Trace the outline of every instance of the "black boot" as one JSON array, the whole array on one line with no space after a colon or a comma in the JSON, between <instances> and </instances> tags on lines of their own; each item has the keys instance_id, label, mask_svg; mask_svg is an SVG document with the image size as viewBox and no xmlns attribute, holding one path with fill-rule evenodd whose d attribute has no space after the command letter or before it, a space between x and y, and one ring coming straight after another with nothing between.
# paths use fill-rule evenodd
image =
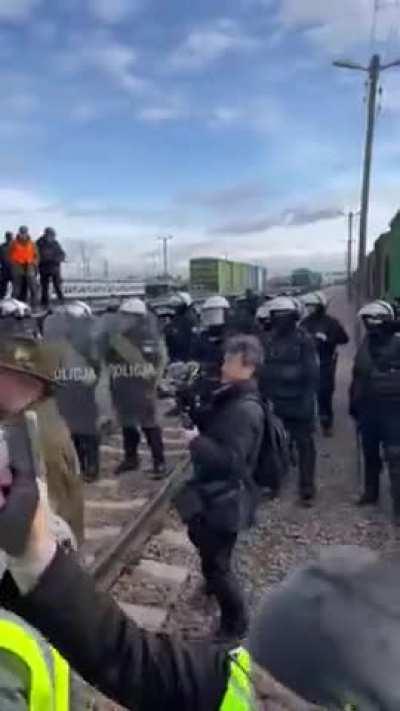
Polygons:
<instances>
[{"instance_id":1,"label":"black boot","mask_svg":"<svg viewBox=\"0 0 400 711\"><path fill-rule=\"evenodd\" d=\"M86 482L91 483L98 480L100 472L99 449L99 438L95 435L88 435L86 439L86 458L87 466L84 478Z\"/></svg>"},{"instance_id":2,"label":"black boot","mask_svg":"<svg viewBox=\"0 0 400 711\"><path fill-rule=\"evenodd\" d=\"M167 470L164 453L164 446L162 438L161 427L153 427L151 428L142 428L153 457L153 464L152 473L154 474L154 478L159 479L165 478L167 475Z\"/></svg>"},{"instance_id":3,"label":"black boot","mask_svg":"<svg viewBox=\"0 0 400 711\"><path fill-rule=\"evenodd\" d=\"M361 507L364 506L371 505L375 505L379 502L379 497L376 493L372 492L366 491L362 495L357 502L357 505Z\"/></svg>"},{"instance_id":4,"label":"black boot","mask_svg":"<svg viewBox=\"0 0 400 711\"><path fill-rule=\"evenodd\" d=\"M140 434L135 427L125 427L122 431L123 435L124 451L125 454L124 459L117 468L114 475L118 475L130 471L137 471L140 466L140 461L137 452L140 441Z\"/></svg>"}]
</instances>

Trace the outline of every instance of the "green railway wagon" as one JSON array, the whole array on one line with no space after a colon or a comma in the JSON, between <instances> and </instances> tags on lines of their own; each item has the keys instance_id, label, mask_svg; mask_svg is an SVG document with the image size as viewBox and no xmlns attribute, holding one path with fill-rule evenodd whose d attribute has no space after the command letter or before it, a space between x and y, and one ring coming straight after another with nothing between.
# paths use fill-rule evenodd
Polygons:
<instances>
[{"instance_id":1,"label":"green railway wagon","mask_svg":"<svg viewBox=\"0 0 400 711\"><path fill-rule=\"evenodd\" d=\"M400 297L400 211L393 219L391 223L388 254L386 281L388 286L387 295L392 299Z\"/></svg>"},{"instance_id":2,"label":"green railway wagon","mask_svg":"<svg viewBox=\"0 0 400 711\"><path fill-rule=\"evenodd\" d=\"M213 258L203 258L201 259L192 259L190 262L190 278L191 288L195 291L207 293L220 293L220 286L219 282L220 276L220 260Z\"/></svg>"}]
</instances>

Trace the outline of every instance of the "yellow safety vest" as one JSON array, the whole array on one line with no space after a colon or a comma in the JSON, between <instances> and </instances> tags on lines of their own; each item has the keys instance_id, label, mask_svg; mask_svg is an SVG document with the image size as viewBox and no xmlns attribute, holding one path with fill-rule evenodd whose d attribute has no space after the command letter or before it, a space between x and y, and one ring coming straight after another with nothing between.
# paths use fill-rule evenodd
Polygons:
<instances>
[{"instance_id":1,"label":"yellow safety vest","mask_svg":"<svg viewBox=\"0 0 400 711\"><path fill-rule=\"evenodd\" d=\"M5 620L0 620L0 649L10 653L19 659L26 665L30 672L29 711L69 711L70 685L70 677L68 664L55 649L51 648L53 670L49 669L49 663L39 643L23 625L19 625L17 621Z\"/></svg>"},{"instance_id":2,"label":"yellow safety vest","mask_svg":"<svg viewBox=\"0 0 400 711\"><path fill-rule=\"evenodd\" d=\"M255 708L250 676L251 660L249 653L243 648L239 648L231 653L230 674L227 689L224 698L220 707L220 711L250 711Z\"/></svg>"}]
</instances>

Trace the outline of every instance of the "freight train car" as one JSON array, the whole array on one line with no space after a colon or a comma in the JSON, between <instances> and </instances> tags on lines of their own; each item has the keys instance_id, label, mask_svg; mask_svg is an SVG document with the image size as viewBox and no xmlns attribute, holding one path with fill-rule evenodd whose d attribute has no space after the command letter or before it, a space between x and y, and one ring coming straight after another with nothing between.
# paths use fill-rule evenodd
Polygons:
<instances>
[{"instance_id":1,"label":"freight train car","mask_svg":"<svg viewBox=\"0 0 400 711\"><path fill-rule=\"evenodd\" d=\"M292 288L293 287L301 289L305 291L316 290L320 289L322 285L322 276L319 272L314 272L308 269L298 269L292 272L291 281Z\"/></svg>"},{"instance_id":2,"label":"freight train car","mask_svg":"<svg viewBox=\"0 0 400 711\"><path fill-rule=\"evenodd\" d=\"M267 280L267 271L264 267L233 261L214 258L195 258L190 261L190 285L191 291L195 294L220 294L228 296L237 296L245 293L248 289L256 293L264 294Z\"/></svg>"},{"instance_id":3,"label":"freight train car","mask_svg":"<svg viewBox=\"0 0 400 711\"><path fill-rule=\"evenodd\" d=\"M376 240L373 252L368 256L367 267L367 295L371 298L376 298L387 299L391 301L400 298L400 210L390 223L390 230L382 235Z\"/></svg>"}]
</instances>

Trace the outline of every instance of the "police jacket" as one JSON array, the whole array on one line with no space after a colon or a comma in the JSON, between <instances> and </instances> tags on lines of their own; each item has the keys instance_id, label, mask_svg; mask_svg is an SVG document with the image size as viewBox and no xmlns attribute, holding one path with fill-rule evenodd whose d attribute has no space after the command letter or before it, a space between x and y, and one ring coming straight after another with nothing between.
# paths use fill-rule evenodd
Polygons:
<instances>
[{"instance_id":1,"label":"police jacket","mask_svg":"<svg viewBox=\"0 0 400 711\"><path fill-rule=\"evenodd\" d=\"M192 441L190 448L194 475L194 485L199 494L201 502L199 513L212 528L225 531L236 532L251 522L252 515L253 475L257 462L264 431L264 411L255 381L251 380L239 383L223 385L216 390L209 405L200 410L195 417L201 434Z\"/></svg>"},{"instance_id":2,"label":"police jacket","mask_svg":"<svg viewBox=\"0 0 400 711\"><path fill-rule=\"evenodd\" d=\"M314 338L322 367L327 366L331 363L335 356L337 347L341 345L346 345L349 341L348 335L338 320L327 314L321 316L311 315L302 321L302 327ZM317 334L322 334L326 336L326 340L319 338Z\"/></svg>"},{"instance_id":3,"label":"police jacket","mask_svg":"<svg viewBox=\"0 0 400 711\"><path fill-rule=\"evenodd\" d=\"M50 240L44 236L43 236L38 239L36 243L39 254L39 265L41 270L51 269L60 265L65 259L65 254L58 241L56 240Z\"/></svg>"},{"instance_id":4,"label":"police jacket","mask_svg":"<svg viewBox=\"0 0 400 711\"><path fill-rule=\"evenodd\" d=\"M350 413L356 416L363 410L367 408L373 408L382 404L386 410L392 403L400 408L400 334L395 333L376 337L367 334L355 357L352 382L350 389Z\"/></svg>"},{"instance_id":5,"label":"police jacket","mask_svg":"<svg viewBox=\"0 0 400 711\"><path fill-rule=\"evenodd\" d=\"M319 382L319 362L313 339L302 328L298 328L283 337L274 330L266 334L263 340L265 355L265 362L260 377L260 387L263 397L272 401L277 416L284 419L303 420L313 419L315 414L315 398Z\"/></svg>"},{"instance_id":6,"label":"police jacket","mask_svg":"<svg viewBox=\"0 0 400 711\"><path fill-rule=\"evenodd\" d=\"M191 313L187 311L184 313L178 313L167 326L165 330L165 336L169 357L172 362L177 361L187 362L190 358L192 346L192 335L194 324Z\"/></svg>"},{"instance_id":7,"label":"police jacket","mask_svg":"<svg viewBox=\"0 0 400 711\"><path fill-rule=\"evenodd\" d=\"M6 574L0 589L1 602L35 626L53 644L76 671L89 683L123 707L137 711L151 711L175 709L183 711L228 711L232 709L251 710L252 704L233 706L236 683L233 689L229 681L237 682L236 667L232 669L231 655L226 650L205 642L186 643L177 638L147 633L130 620L111 597L96 591L92 577L81 569L74 556L59 550L33 591L26 596L20 594L10 575ZM245 652L241 667L248 668L250 660ZM244 674L245 679L238 686L248 685L248 674Z\"/></svg>"}]
</instances>

